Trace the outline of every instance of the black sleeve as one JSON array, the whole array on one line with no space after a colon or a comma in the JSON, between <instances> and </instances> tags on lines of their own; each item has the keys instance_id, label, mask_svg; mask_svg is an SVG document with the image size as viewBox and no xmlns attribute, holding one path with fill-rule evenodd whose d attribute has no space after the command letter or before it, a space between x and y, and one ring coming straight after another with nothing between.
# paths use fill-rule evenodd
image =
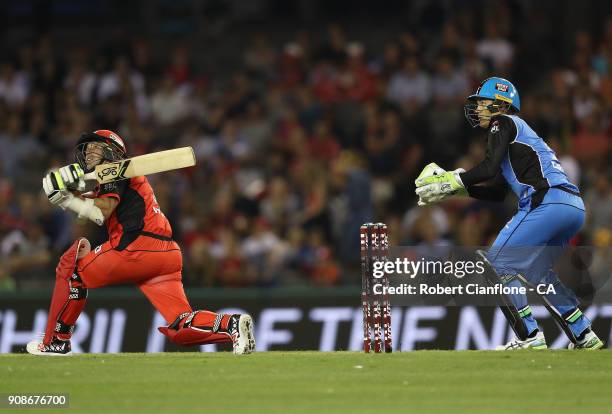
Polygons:
<instances>
[{"instance_id":1,"label":"black sleeve","mask_svg":"<svg viewBox=\"0 0 612 414\"><path fill-rule=\"evenodd\" d=\"M484 185L468 186L467 189L469 195L474 198L482 200L491 201L495 201L499 202L503 201L507 193L508 187L506 182L501 173L498 173L489 185Z\"/></svg>"},{"instance_id":2,"label":"black sleeve","mask_svg":"<svg viewBox=\"0 0 612 414\"><path fill-rule=\"evenodd\" d=\"M502 160L507 151L509 144L515 139L517 131L514 122L511 118L502 115L493 117L491 121L491 125L488 132L486 154L485 159L473 168L466 172L459 175L466 188L475 184L484 182L493 178L499 173Z\"/></svg>"},{"instance_id":3,"label":"black sleeve","mask_svg":"<svg viewBox=\"0 0 612 414\"><path fill-rule=\"evenodd\" d=\"M120 202L126 188L129 186L130 180L130 179L117 181L101 184L96 197L110 197L115 198Z\"/></svg>"}]
</instances>

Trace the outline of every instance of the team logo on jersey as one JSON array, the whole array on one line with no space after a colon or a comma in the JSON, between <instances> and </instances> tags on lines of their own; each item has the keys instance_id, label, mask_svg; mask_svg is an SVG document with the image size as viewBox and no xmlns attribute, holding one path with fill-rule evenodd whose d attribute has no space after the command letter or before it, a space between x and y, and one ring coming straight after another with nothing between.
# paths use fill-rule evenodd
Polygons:
<instances>
[{"instance_id":1,"label":"team logo on jersey","mask_svg":"<svg viewBox=\"0 0 612 414\"><path fill-rule=\"evenodd\" d=\"M501 92L508 92L509 86L506 84L500 83L496 83L495 88L497 90Z\"/></svg>"},{"instance_id":2,"label":"team logo on jersey","mask_svg":"<svg viewBox=\"0 0 612 414\"><path fill-rule=\"evenodd\" d=\"M490 130L490 132L494 134L498 132L499 132L499 123L498 121L494 121Z\"/></svg>"}]
</instances>

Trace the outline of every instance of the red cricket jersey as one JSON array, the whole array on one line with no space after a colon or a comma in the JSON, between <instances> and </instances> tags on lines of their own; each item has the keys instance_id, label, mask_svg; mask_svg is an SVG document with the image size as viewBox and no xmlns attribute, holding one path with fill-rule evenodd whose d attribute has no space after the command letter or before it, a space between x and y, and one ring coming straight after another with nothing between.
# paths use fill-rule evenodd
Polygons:
<instances>
[{"instance_id":1,"label":"red cricket jersey","mask_svg":"<svg viewBox=\"0 0 612 414\"><path fill-rule=\"evenodd\" d=\"M142 176L125 180L102 184L97 194L98 198L111 197L117 199L119 203L113 213L105 222L108 231L110 244L115 250L123 250L139 236L144 235L164 240L172 240L172 229L167 219L159 207L152 188L146 177Z\"/></svg>"}]
</instances>

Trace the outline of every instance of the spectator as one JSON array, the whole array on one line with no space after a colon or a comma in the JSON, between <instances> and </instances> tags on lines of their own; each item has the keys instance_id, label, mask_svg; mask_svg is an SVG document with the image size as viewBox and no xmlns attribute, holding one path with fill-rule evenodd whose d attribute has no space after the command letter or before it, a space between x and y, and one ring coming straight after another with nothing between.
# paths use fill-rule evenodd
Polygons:
<instances>
[{"instance_id":1,"label":"spectator","mask_svg":"<svg viewBox=\"0 0 612 414\"><path fill-rule=\"evenodd\" d=\"M612 230L612 172L609 170L596 175L595 186L585 195L585 200L589 208L587 209L588 217L588 229L594 234L601 230Z\"/></svg>"},{"instance_id":2,"label":"spectator","mask_svg":"<svg viewBox=\"0 0 612 414\"><path fill-rule=\"evenodd\" d=\"M387 81L393 76L393 74L400 70L400 66L402 61L402 50L397 42L392 41L386 43L383 50L382 58L379 60L373 63L375 70L380 76L383 79Z\"/></svg>"},{"instance_id":3,"label":"spectator","mask_svg":"<svg viewBox=\"0 0 612 414\"><path fill-rule=\"evenodd\" d=\"M299 210L298 199L295 193L291 191L285 178L280 176L276 176L271 179L267 195L261 203L261 211L265 219L276 229L281 230L285 228L290 224L292 219Z\"/></svg>"},{"instance_id":4,"label":"spectator","mask_svg":"<svg viewBox=\"0 0 612 414\"><path fill-rule=\"evenodd\" d=\"M497 21L488 21L485 25L485 37L478 42L476 49L480 58L487 62L491 70L503 73L506 73L511 67L514 54L514 48L508 40L504 39L500 32L500 29Z\"/></svg>"},{"instance_id":5,"label":"spectator","mask_svg":"<svg viewBox=\"0 0 612 414\"><path fill-rule=\"evenodd\" d=\"M599 111L595 110L584 118L577 132L572 139L572 143L573 153L577 160L584 163L593 163L604 166L610 154L610 149L611 137L603 130L604 126L600 116Z\"/></svg>"},{"instance_id":6,"label":"spectator","mask_svg":"<svg viewBox=\"0 0 612 414\"><path fill-rule=\"evenodd\" d=\"M340 147L336 138L331 133L329 122L325 120L320 120L315 124L314 131L308 142L309 155L314 158L328 165L332 161L337 157L340 151Z\"/></svg>"},{"instance_id":7,"label":"spectator","mask_svg":"<svg viewBox=\"0 0 612 414\"><path fill-rule=\"evenodd\" d=\"M549 145L555 153L563 169L572 183L581 184L581 169L579 164L573 156L566 150L566 146L555 136L551 136L548 141Z\"/></svg>"},{"instance_id":8,"label":"spectator","mask_svg":"<svg viewBox=\"0 0 612 414\"><path fill-rule=\"evenodd\" d=\"M435 74L432 78L432 95L435 100L451 101L456 104L464 100L468 93L468 81L466 75L461 69L456 67L450 56L446 55L440 55L437 61Z\"/></svg>"},{"instance_id":9,"label":"spectator","mask_svg":"<svg viewBox=\"0 0 612 414\"><path fill-rule=\"evenodd\" d=\"M162 79L157 89L153 94L151 100L151 110L153 119L160 125L169 127L183 120L189 113L189 98L187 93L184 88L181 88L176 85L172 75L166 74Z\"/></svg>"},{"instance_id":10,"label":"spectator","mask_svg":"<svg viewBox=\"0 0 612 414\"><path fill-rule=\"evenodd\" d=\"M114 62L113 70L106 73L101 77L97 97L99 101L106 101L112 97L119 96L129 104L134 104L138 110L141 119L145 119L149 113L149 103L145 93L146 84L145 79L142 74L132 69L128 58L124 56L118 56Z\"/></svg>"},{"instance_id":11,"label":"spectator","mask_svg":"<svg viewBox=\"0 0 612 414\"><path fill-rule=\"evenodd\" d=\"M246 50L243 57L244 63L248 70L252 71L255 75L266 78L271 76L275 64L276 58L275 52L269 43L268 39L264 33L259 32L254 35L249 46Z\"/></svg>"},{"instance_id":12,"label":"spectator","mask_svg":"<svg viewBox=\"0 0 612 414\"><path fill-rule=\"evenodd\" d=\"M70 68L65 80L64 83L65 88L77 95L80 105L85 107L89 107L93 104L94 92L98 83L97 75L92 71L88 70L84 64L80 62L74 62Z\"/></svg>"},{"instance_id":13,"label":"spectator","mask_svg":"<svg viewBox=\"0 0 612 414\"><path fill-rule=\"evenodd\" d=\"M22 123L17 115L11 115L8 119L4 131L0 130L0 165L3 169L3 175L15 179L20 178L29 167L35 165L42 152L41 146L36 142L34 138L23 132Z\"/></svg>"},{"instance_id":14,"label":"spectator","mask_svg":"<svg viewBox=\"0 0 612 414\"><path fill-rule=\"evenodd\" d=\"M375 79L373 75L366 66L363 57L364 51L363 46L359 43L350 43L347 47L347 53L348 57L347 62L343 69L339 75L339 85L343 92L344 99L354 101L366 101L374 98L377 92Z\"/></svg>"},{"instance_id":15,"label":"spectator","mask_svg":"<svg viewBox=\"0 0 612 414\"><path fill-rule=\"evenodd\" d=\"M27 75L23 72L17 72L13 64L4 62L6 63L0 63L0 101L2 101L8 106L12 108L20 108L25 102L29 93L29 84Z\"/></svg>"},{"instance_id":16,"label":"spectator","mask_svg":"<svg viewBox=\"0 0 612 414\"><path fill-rule=\"evenodd\" d=\"M387 89L387 98L390 100L408 108L412 111L416 108L418 109L428 102L430 98L430 84L429 77L425 72L421 70L419 61L416 56L412 55L404 59L401 71L397 72L392 76Z\"/></svg>"}]
</instances>

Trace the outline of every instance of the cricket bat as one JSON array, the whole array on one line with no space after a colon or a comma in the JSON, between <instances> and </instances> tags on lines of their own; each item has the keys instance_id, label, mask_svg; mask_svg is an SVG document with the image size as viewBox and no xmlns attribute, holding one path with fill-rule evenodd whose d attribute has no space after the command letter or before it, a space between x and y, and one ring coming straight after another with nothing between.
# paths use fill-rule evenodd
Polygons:
<instances>
[{"instance_id":1,"label":"cricket bat","mask_svg":"<svg viewBox=\"0 0 612 414\"><path fill-rule=\"evenodd\" d=\"M184 147L180 148L156 152L114 162L97 165L94 171L83 176L84 180L95 180L101 184L128 179L133 177L153 174L178 169L194 166L196 163L195 155L192 147Z\"/></svg>"}]
</instances>

